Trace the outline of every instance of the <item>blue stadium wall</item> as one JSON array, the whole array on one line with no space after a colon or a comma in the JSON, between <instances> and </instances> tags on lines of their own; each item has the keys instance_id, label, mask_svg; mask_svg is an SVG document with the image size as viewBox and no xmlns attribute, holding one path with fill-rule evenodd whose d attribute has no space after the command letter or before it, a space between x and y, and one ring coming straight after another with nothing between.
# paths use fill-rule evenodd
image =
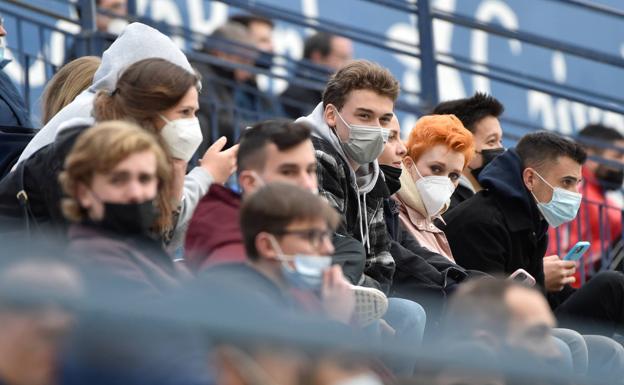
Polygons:
<instances>
[{"instance_id":1,"label":"blue stadium wall","mask_svg":"<svg viewBox=\"0 0 624 385\"><path fill-rule=\"evenodd\" d=\"M449 52L469 58L476 62L483 62L551 80L561 84L583 88L614 97L621 97L624 86L624 69L609 66L520 42L494 36L437 20L434 25L435 46L438 52ZM594 49L624 58L624 20L545 0L439 0L431 2L439 9L472 17L480 21L496 23L512 30L520 30ZM438 66L440 99L444 100L468 95L478 90L492 93L506 104L506 116L545 128L571 134L589 122L604 122L624 131L624 116L601 109L538 92L458 71L448 67ZM306 17L333 21L368 30L386 37L406 43L417 43L416 17L404 12L359 0L262 0L258 2L302 13ZM209 33L226 19L228 15L240 11L219 2L204 0L137 0L139 13L175 25L183 25L196 31ZM420 89L420 61L415 58L359 43L355 43L355 57L377 61L388 67L400 81L404 90L417 93ZM274 37L276 52L296 58L301 58L304 39L310 31L298 25L277 21ZM36 53L42 48L53 64L63 63L63 36L46 32L41 42L35 33L28 34L29 25L24 24L28 52ZM31 82L31 103L34 121L38 121L39 97L43 85L51 73L50 69L36 61L29 67ZM31 3L70 15L69 7L50 0L27 0ZM23 64L16 60L5 68L17 83L23 87ZM260 84L269 92L278 93L286 87L285 81L263 79ZM10 34L8 41L9 48L16 46L15 22L7 17L6 26ZM403 131L408 129L416 118L413 114L401 113ZM621 0L604 0L599 3L616 8L622 8ZM61 21L53 21L61 28L76 33L76 27ZM405 92L403 101L418 103L418 96ZM180 46L189 49L188 43L179 40Z\"/></svg>"}]
</instances>

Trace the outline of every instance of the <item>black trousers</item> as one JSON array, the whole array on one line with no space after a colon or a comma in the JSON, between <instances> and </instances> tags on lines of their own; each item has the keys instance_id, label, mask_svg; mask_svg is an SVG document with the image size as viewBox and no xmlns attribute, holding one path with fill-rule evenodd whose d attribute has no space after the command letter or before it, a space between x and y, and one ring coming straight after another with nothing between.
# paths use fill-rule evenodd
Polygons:
<instances>
[{"instance_id":1,"label":"black trousers","mask_svg":"<svg viewBox=\"0 0 624 385\"><path fill-rule=\"evenodd\" d=\"M553 309L561 327L577 330L582 334L598 334L612 337L615 332L622 332L624 328L624 274L617 272L602 272L595 276L581 288L576 290L563 291L553 295L558 296L560 304Z\"/></svg>"}]
</instances>

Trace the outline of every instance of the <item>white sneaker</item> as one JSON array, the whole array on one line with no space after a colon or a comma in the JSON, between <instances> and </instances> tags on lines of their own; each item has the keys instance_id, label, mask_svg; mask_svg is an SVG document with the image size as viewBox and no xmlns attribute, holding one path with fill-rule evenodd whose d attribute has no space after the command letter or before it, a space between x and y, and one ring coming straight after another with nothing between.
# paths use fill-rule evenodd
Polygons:
<instances>
[{"instance_id":1,"label":"white sneaker","mask_svg":"<svg viewBox=\"0 0 624 385\"><path fill-rule=\"evenodd\" d=\"M358 286L352 286L356 300L353 318L355 324L361 327L366 326L383 317L387 310L388 306L388 300L384 293L377 289Z\"/></svg>"}]
</instances>

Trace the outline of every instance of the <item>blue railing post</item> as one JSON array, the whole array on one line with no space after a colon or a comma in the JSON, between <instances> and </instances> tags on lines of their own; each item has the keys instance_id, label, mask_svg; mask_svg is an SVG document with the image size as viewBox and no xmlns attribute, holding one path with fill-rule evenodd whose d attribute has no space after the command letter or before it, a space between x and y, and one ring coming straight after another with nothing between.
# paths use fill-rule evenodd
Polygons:
<instances>
[{"instance_id":1,"label":"blue railing post","mask_svg":"<svg viewBox=\"0 0 624 385\"><path fill-rule=\"evenodd\" d=\"M433 35L433 18L431 14L431 6L429 0L419 0L417 9L418 15L417 21L420 45L421 65L421 69L420 73L421 79L421 85L422 103L427 110L439 103L438 96L437 67L435 55L435 49Z\"/></svg>"},{"instance_id":2,"label":"blue railing post","mask_svg":"<svg viewBox=\"0 0 624 385\"><path fill-rule=\"evenodd\" d=\"M96 27L95 18L96 20L96 5L95 0L79 0L80 14L80 23L82 31L95 31Z\"/></svg>"},{"instance_id":3,"label":"blue railing post","mask_svg":"<svg viewBox=\"0 0 624 385\"><path fill-rule=\"evenodd\" d=\"M133 17L137 17L137 4L136 0L127 0L127 11L129 16Z\"/></svg>"}]
</instances>

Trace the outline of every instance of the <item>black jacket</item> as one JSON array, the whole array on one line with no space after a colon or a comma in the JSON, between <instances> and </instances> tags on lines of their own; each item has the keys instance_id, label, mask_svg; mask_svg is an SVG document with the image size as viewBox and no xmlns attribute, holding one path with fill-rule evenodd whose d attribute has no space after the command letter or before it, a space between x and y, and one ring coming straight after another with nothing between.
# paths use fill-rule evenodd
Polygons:
<instances>
[{"instance_id":1,"label":"black jacket","mask_svg":"<svg viewBox=\"0 0 624 385\"><path fill-rule=\"evenodd\" d=\"M455 190L451 197L451 202L448 210L447 211L451 210L459 205L459 204L475 195L475 193L469 188L460 184L459 184Z\"/></svg>"},{"instance_id":2,"label":"black jacket","mask_svg":"<svg viewBox=\"0 0 624 385\"><path fill-rule=\"evenodd\" d=\"M24 161L12 172L0 180L0 233L21 232L24 228L24 211L18 199L18 191L23 190L27 194L29 207L35 222L44 229L53 231L55 235L65 236L68 223L62 213L60 204L63 194L58 179L59 173L62 171L65 159L77 138L88 126L81 125L64 129L60 131L55 141L37 151L29 158Z\"/></svg>"},{"instance_id":3,"label":"black jacket","mask_svg":"<svg viewBox=\"0 0 624 385\"><path fill-rule=\"evenodd\" d=\"M524 269L534 277L540 286L544 286L543 260L548 242L547 231L548 225L541 217L534 199L525 186L522 177L523 164L513 148L495 159L482 173L479 180L484 189L443 216L447 226L444 229L457 263L466 268L492 273L501 273L508 275L520 268Z\"/></svg>"},{"instance_id":4,"label":"black jacket","mask_svg":"<svg viewBox=\"0 0 624 385\"><path fill-rule=\"evenodd\" d=\"M13 126L31 128L32 126L29 118L28 111L23 100L18 91L9 77L2 69L11 61L7 60L3 60L0 64L0 125L7 126Z\"/></svg>"}]
</instances>

